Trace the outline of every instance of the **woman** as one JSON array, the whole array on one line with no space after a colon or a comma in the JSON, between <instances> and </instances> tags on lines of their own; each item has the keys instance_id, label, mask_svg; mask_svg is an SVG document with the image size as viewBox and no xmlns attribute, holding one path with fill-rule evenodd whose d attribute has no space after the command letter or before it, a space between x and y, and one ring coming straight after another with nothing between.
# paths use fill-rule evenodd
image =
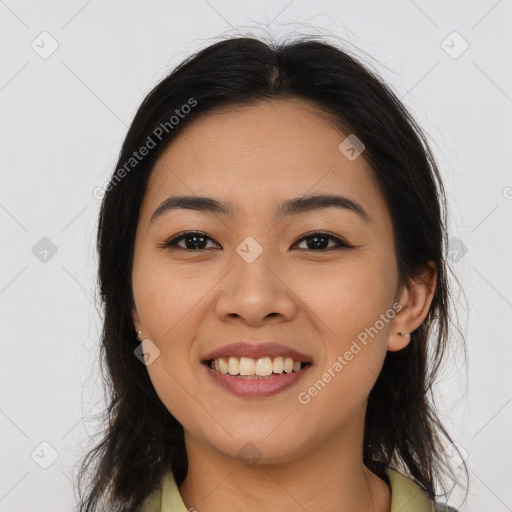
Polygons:
<instances>
[{"instance_id":1,"label":"woman","mask_svg":"<svg viewBox=\"0 0 512 512\"><path fill-rule=\"evenodd\" d=\"M235 38L216 43L185 61L151 91L140 107L126 137L116 169L105 191L98 230L99 276L105 311L102 347L111 395L106 436L83 462L81 481L93 461L97 461L81 511L112 510L153 512L242 510L415 512L446 510L436 492L449 465L444 458L440 434L451 440L438 419L429 392L445 349L449 314L446 254L445 197L436 164L420 129L390 89L345 51L321 41L305 39L273 47L253 38Z\"/></svg>"}]
</instances>

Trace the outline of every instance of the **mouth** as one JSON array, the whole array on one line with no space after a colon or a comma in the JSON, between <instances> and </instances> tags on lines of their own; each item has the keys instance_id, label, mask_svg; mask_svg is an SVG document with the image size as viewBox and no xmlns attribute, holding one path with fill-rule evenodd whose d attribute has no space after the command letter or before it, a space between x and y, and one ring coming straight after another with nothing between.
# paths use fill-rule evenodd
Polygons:
<instances>
[{"instance_id":1,"label":"mouth","mask_svg":"<svg viewBox=\"0 0 512 512\"><path fill-rule=\"evenodd\" d=\"M246 399L261 399L275 396L296 385L308 372L311 363L284 359L281 363L279 356L274 358L264 357L256 359L232 357L226 358L220 358L206 361L203 365L211 379L211 383L238 397ZM276 366L276 373L274 373L274 362ZM218 370L214 369L217 363ZM245 362L244 359L251 359ZM265 375L258 375L264 372Z\"/></svg>"},{"instance_id":2,"label":"mouth","mask_svg":"<svg viewBox=\"0 0 512 512\"><path fill-rule=\"evenodd\" d=\"M205 366L218 373L246 379L262 379L271 378L283 374L299 373L312 364L310 362L295 360L291 357L284 357L280 356L274 357L266 356L258 358L228 356L230 357L221 357L204 361Z\"/></svg>"},{"instance_id":3,"label":"mouth","mask_svg":"<svg viewBox=\"0 0 512 512\"><path fill-rule=\"evenodd\" d=\"M212 383L239 397L246 398L265 398L276 395L293 386L306 374L313 363L311 358L289 347L273 342L260 342L256 343L238 342L217 349L203 357L201 362L206 369Z\"/></svg>"}]
</instances>

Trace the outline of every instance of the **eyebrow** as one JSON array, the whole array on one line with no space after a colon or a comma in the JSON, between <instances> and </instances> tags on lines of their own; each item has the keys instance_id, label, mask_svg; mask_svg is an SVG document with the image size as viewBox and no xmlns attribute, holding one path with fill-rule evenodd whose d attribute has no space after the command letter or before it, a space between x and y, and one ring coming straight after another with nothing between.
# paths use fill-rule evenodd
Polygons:
<instances>
[{"instance_id":1,"label":"eyebrow","mask_svg":"<svg viewBox=\"0 0 512 512\"><path fill-rule=\"evenodd\" d=\"M278 206L276 213L278 219L288 216L334 207L350 211L358 215L367 223L371 223L371 218L364 208L356 201L341 195L323 194L318 195L312 195L287 200ZM231 205L233 204L220 202L212 198L200 196L171 196L159 205L153 213L150 220L150 224L158 218L170 211L184 209L193 210L208 213L223 215L229 217L233 217L237 210Z\"/></svg>"}]
</instances>

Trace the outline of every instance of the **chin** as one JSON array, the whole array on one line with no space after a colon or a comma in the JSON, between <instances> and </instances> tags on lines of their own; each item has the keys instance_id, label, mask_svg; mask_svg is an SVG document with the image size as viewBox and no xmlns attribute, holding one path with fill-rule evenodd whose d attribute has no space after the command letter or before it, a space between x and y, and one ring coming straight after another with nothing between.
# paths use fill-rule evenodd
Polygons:
<instances>
[{"instance_id":1,"label":"chin","mask_svg":"<svg viewBox=\"0 0 512 512\"><path fill-rule=\"evenodd\" d=\"M241 436L235 436L223 440L223 442L215 441L210 440L211 445L218 451L225 455L239 460L247 466L255 466L274 465L289 462L299 458L304 455L303 444L297 439L295 443L289 437L285 440L277 436L271 439L268 434L254 435L246 435Z\"/></svg>"}]
</instances>

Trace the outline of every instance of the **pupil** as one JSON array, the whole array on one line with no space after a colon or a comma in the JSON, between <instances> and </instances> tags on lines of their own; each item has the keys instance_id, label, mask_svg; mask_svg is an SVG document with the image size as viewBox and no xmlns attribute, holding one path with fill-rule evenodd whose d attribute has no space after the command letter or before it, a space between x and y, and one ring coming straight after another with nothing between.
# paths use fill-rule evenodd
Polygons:
<instances>
[{"instance_id":1,"label":"pupil","mask_svg":"<svg viewBox=\"0 0 512 512\"><path fill-rule=\"evenodd\" d=\"M319 239L320 240L324 242L328 239L327 238L323 236L313 236L308 239L310 240L314 240L314 243L310 244L308 242L308 247L311 248L318 248L316 249L322 248L326 248L324 243L318 243ZM323 246L325 247L320 247Z\"/></svg>"},{"instance_id":2,"label":"pupil","mask_svg":"<svg viewBox=\"0 0 512 512\"><path fill-rule=\"evenodd\" d=\"M202 243L199 243L200 247L193 245L192 248L197 250L203 247L205 242L204 239L204 237L197 235L193 235L195 236L188 237L186 240L188 246L188 242L192 241L192 240L196 241L199 239L201 240L202 238ZM192 244L196 243L197 242L192 242Z\"/></svg>"}]
</instances>

